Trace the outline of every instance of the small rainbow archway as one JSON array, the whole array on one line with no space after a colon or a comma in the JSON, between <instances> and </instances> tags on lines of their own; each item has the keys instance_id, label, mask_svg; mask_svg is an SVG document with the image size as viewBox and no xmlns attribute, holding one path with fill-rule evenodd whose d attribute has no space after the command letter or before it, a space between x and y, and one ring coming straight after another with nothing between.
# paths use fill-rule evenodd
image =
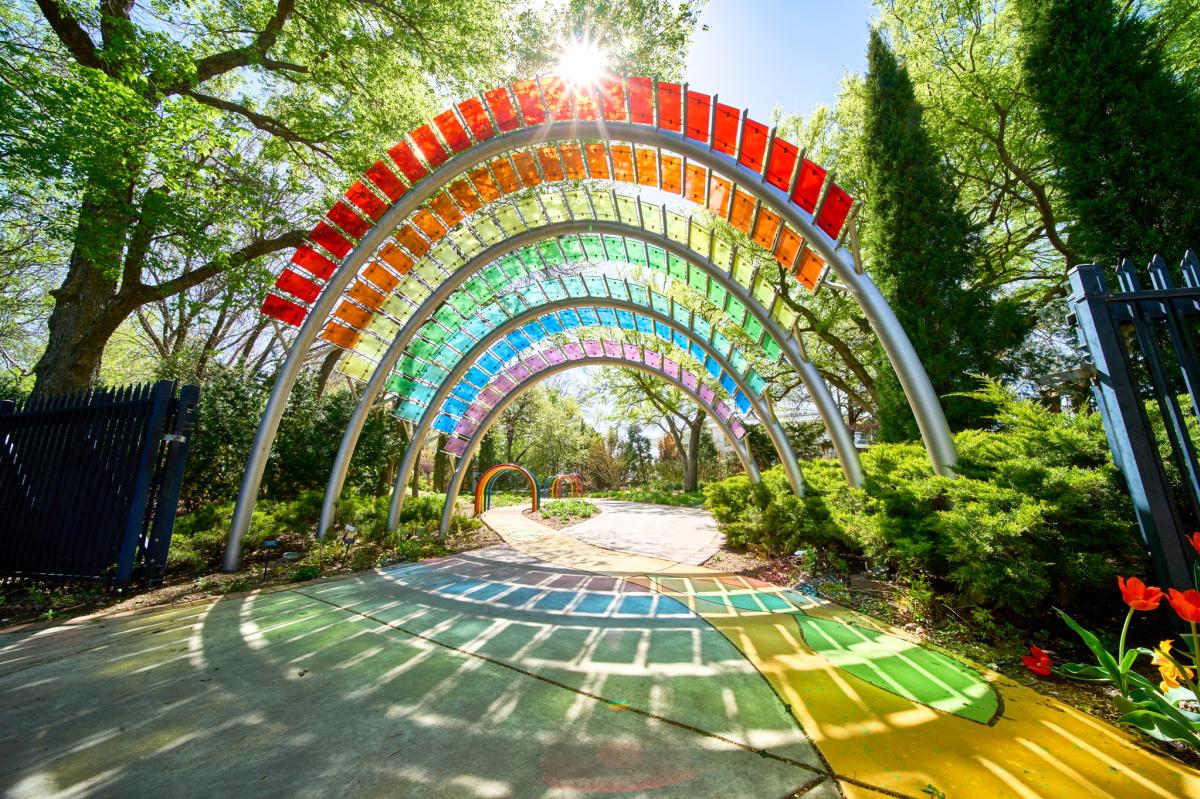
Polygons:
<instances>
[{"instance_id":1,"label":"small rainbow archway","mask_svg":"<svg viewBox=\"0 0 1200 799\"><path fill-rule=\"evenodd\" d=\"M554 476L550 481L549 488L552 498L562 498L564 495L564 490L569 492L569 496L582 496L584 490L581 476L576 473L565 473Z\"/></svg>"},{"instance_id":2,"label":"small rainbow archway","mask_svg":"<svg viewBox=\"0 0 1200 799\"><path fill-rule=\"evenodd\" d=\"M490 504L491 483L502 474L515 471L525 476L530 485L532 501L531 510L537 512L540 508L540 490L535 476L528 470L518 465L510 463L504 463L491 467L481 475L475 488L474 501L474 511L476 515L483 513Z\"/></svg>"}]
</instances>

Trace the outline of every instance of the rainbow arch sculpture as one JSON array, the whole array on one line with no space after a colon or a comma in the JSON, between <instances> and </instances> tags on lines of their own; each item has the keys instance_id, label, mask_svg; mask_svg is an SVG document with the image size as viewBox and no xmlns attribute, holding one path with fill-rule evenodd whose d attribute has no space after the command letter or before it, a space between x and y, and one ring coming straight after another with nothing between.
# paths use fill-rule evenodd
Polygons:
<instances>
[{"instance_id":1,"label":"rainbow arch sculpture","mask_svg":"<svg viewBox=\"0 0 1200 799\"><path fill-rule=\"evenodd\" d=\"M554 476L549 482L549 487L550 493L553 498L561 498L565 496L569 496L578 497L583 495L584 489L582 477L576 473L562 473ZM564 491L569 492L564 495Z\"/></svg>"},{"instance_id":2,"label":"rainbow arch sculpture","mask_svg":"<svg viewBox=\"0 0 1200 799\"><path fill-rule=\"evenodd\" d=\"M539 185L588 179L670 192L727 220L752 238L755 257L794 276L797 285L812 290L827 282L855 299L878 337L913 409L934 469L951 476L956 457L940 404L909 340L874 283L844 248L851 198L816 164L747 114L682 85L638 77L605 76L594 86L571 86L556 76L496 88L464 101L415 130L364 173L313 230L264 303L263 313L300 328L275 382L244 474L225 555L224 568L236 569L240 562L240 541L248 523L281 414L309 348L318 337L347 350L355 349L390 307L406 319L428 318L461 295L467 280L493 262L522 247L582 230L550 229L550 225L588 224L577 212L585 204L594 212L589 220L632 228L636 216L646 236L659 236L681 260L686 252L702 254L688 262L728 289L721 275L744 288L758 319L771 316L752 273L747 284L719 265L726 253L715 237L689 239L696 226L684 219L689 238L681 242L676 220L643 216L641 200L614 196L610 204L572 188L526 207L547 224L522 226L527 191ZM792 330L770 338L784 350L820 408L820 379ZM377 392L391 376L382 356L368 372L366 393ZM828 408L821 413L836 444L841 433ZM842 460L849 481L856 480L852 461ZM343 443L357 436L353 419ZM349 461L343 447L337 460Z\"/></svg>"},{"instance_id":3,"label":"rainbow arch sculpture","mask_svg":"<svg viewBox=\"0 0 1200 799\"><path fill-rule=\"evenodd\" d=\"M532 500L531 510L535 512L540 509L540 489L536 478L530 471L516 464L506 463L493 466L484 472L480 477L475 487L474 496L474 513L478 515L484 512L490 506L490 495L493 482L501 475L510 472L517 472L525 476L530 485Z\"/></svg>"}]
</instances>

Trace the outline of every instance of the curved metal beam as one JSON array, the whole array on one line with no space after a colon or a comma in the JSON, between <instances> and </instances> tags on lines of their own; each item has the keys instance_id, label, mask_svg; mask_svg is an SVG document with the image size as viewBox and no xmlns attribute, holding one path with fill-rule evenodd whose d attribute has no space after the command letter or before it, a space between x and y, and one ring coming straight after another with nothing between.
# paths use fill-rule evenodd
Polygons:
<instances>
[{"instance_id":1,"label":"curved metal beam","mask_svg":"<svg viewBox=\"0 0 1200 799\"><path fill-rule=\"evenodd\" d=\"M935 472L952 477L957 456L939 400L906 333L875 284L866 274L857 272L852 261L831 238L817 228L812 216L792 205L784 192L767 183L763 174L757 173L707 144L689 138L683 133L626 122L572 120L522 128L496 136L450 158L411 187L381 218L348 253L309 312L278 371L241 482L223 560L225 571L237 571L241 560L240 544L251 518L265 467L286 401L299 374L305 355L347 285L370 255L382 245L390 233L453 178L503 152L549 141L600 139L622 141L670 150L731 180L790 223L835 272L859 304L887 354L915 416Z\"/></svg>"},{"instance_id":2,"label":"curved metal beam","mask_svg":"<svg viewBox=\"0 0 1200 799\"><path fill-rule=\"evenodd\" d=\"M692 331L685 329L671 317L652 309L620 299L586 297L557 300L527 310L510 318L480 339L464 356L450 373L428 404L415 428L399 468L389 508L388 531L396 529L400 510L403 504L406 486L432 424L444 402L458 382L490 346L521 325L557 310L585 307L604 307L624 310L654 319L679 332L703 348L735 382L748 399L767 431L786 470L793 493L804 496L803 479L790 444L774 416L723 356L705 343L696 339Z\"/></svg>"},{"instance_id":3,"label":"curved metal beam","mask_svg":"<svg viewBox=\"0 0 1200 799\"><path fill-rule=\"evenodd\" d=\"M846 480L851 486L862 487L865 478L859 455L852 436L831 393L817 369L803 353L794 337L784 331L749 291L713 262L667 236L628 224L601 220L579 220L570 222L553 223L516 234L478 254L457 270L425 299L399 331L368 380L341 440L330 472L318 527L318 538L332 525L337 501L340 496L359 437L371 408L381 392L387 379L419 329L436 310L471 277L496 260L514 251L550 238L581 233L607 233L659 247L699 268L736 298L780 345L786 359L799 376L815 405L833 444Z\"/></svg>"},{"instance_id":4,"label":"curved metal beam","mask_svg":"<svg viewBox=\"0 0 1200 799\"><path fill-rule=\"evenodd\" d=\"M553 365L533 375L506 396L487 414L469 440L457 465L445 498L440 526L440 534L443 538L448 531L454 508L466 471L483 437L499 415L513 402L541 381L553 375L570 369L593 364L610 365L639 369L677 386L699 403L704 404L699 395L668 375L643 364L605 356L595 357ZM756 484L761 482L761 475L744 442L735 437L725 421L712 413L710 416L729 440L749 479Z\"/></svg>"}]
</instances>

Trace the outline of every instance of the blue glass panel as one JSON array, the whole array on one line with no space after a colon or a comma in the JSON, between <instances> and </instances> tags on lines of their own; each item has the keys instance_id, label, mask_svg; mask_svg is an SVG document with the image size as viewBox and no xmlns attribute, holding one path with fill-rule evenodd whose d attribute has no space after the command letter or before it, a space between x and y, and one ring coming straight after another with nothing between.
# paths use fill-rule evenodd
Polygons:
<instances>
[{"instance_id":1,"label":"blue glass panel","mask_svg":"<svg viewBox=\"0 0 1200 799\"><path fill-rule=\"evenodd\" d=\"M653 320L647 317L638 314L635 318L638 330L649 335L653 335L654 331Z\"/></svg>"},{"instance_id":2,"label":"blue glass panel","mask_svg":"<svg viewBox=\"0 0 1200 799\"><path fill-rule=\"evenodd\" d=\"M492 352L486 352L478 359L477 364L479 368L491 374L497 373L503 365L504 361Z\"/></svg>"},{"instance_id":3,"label":"blue glass panel","mask_svg":"<svg viewBox=\"0 0 1200 799\"><path fill-rule=\"evenodd\" d=\"M739 390L734 396L734 402L739 412L744 414L750 411L751 405L746 396Z\"/></svg>"},{"instance_id":4,"label":"blue glass panel","mask_svg":"<svg viewBox=\"0 0 1200 799\"><path fill-rule=\"evenodd\" d=\"M509 315L505 312L502 306L495 304L490 304L480 308L478 312L486 324L491 328L498 326L508 319Z\"/></svg>"},{"instance_id":5,"label":"blue glass panel","mask_svg":"<svg viewBox=\"0 0 1200 799\"><path fill-rule=\"evenodd\" d=\"M448 434L453 432L457 425L457 420L445 414L439 414L432 427L439 432Z\"/></svg>"},{"instance_id":6,"label":"blue glass panel","mask_svg":"<svg viewBox=\"0 0 1200 799\"><path fill-rule=\"evenodd\" d=\"M483 387L490 381L490 376L477 367L473 366L465 374L464 379L476 386Z\"/></svg>"},{"instance_id":7,"label":"blue glass panel","mask_svg":"<svg viewBox=\"0 0 1200 799\"><path fill-rule=\"evenodd\" d=\"M671 330L665 323L655 321L655 332L658 337L667 341L671 341Z\"/></svg>"},{"instance_id":8,"label":"blue glass panel","mask_svg":"<svg viewBox=\"0 0 1200 799\"><path fill-rule=\"evenodd\" d=\"M494 326L477 317L473 317L465 322L462 329L465 334L470 336L472 339L477 340L486 334L490 328Z\"/></svg>"},{"instance_id":9,"label":"blue glass panel","mask_svg":"<svg viewBox=\"0 0 1200 799\"><path fill-rule=\"evenodd\" d=\"M473 402L480 392L480 389L474 386L470 383L463 380L454 390L453 395L468 403Z\"/></svg>"},{"instance_id":10,"label":"blue glass panel","mask_svg":"<svg viewBox=\"0 0 1200 799\"><path fill-rule=\"evenodd\" d=\"M586 286L580 277L572 275L562 278L564 284L569 295L573 297L579 297L586 296L587 292Z\"/></svg>"},{"instance_id":11,"label":"blue glass panel","mask_svg":"<svg viewBox=\"0 0 1200 799\"><path fill-rule=\"evenodd\" d=\"M395 413L400 418L415 422L419 419L424 410L424 406L411 400L406 401L398 407Z\"/></svg>"},{"instance_id":12,"label":"blue glass panel","mask_svg":"<svg viewBox=\"0 0 1200 799\"><path fill-rule=\"evenodd\" d=\"M671 335L676 346L686 351L688 350L690 343L689 339L685 335L678 331L673 330Z\"/></svg>"},{"instance_id":13,"label":"blue glass panel","mask_svg":"<svg viewBox=\"0 0 1200 799\"><path fill-rule=\"evenodd\" d=\"M736 391L736 385L732 377L727 374L721 374L720 383L727 393L732 394Z\"/></svg>"},{"instance_id":14,"label":"blue glass panel","mask_svg":"<svg viewBox=\"0 0 1200 799\"><path fill-rule=\"evenodd\" d=\"M491 349L494 354L503 361L507 362L517 356L517 352L511 344L506 340L500 340L493 345Z\"/></svg>"},{"instance_id":15,"label":"blue glass panel","mask_svg":"<svg viewBox=\"0 0 1200 799\"><path fill-rule=\"evenodd\" d=\"M622 329L631 330L635 329L634 317L632 313L628 311L618 309L616 313L618 324Z\"/></svg>"},{"instance_id":16,"label":"blue glass panel","mask_svg":"<svg viewBox=\"0 0 1200 799\"><path fill-rule=\"evenodd\" d=\"M698 343L690 342L688 349L698 362L704 363L706 356L706 352Z\"/></svg>"},{"instance_id":17,"label":"blue glass panel","mask_svg":"<svg viewBox=\"0 0 1200 799\"><path fill-rule=\"evenodd\" d=\"M540 321L543 328L550 334L557 334L563 332L563 326L556 314L551 314L540 318Z\"/></svg>"},{"instance_id":18,"label":"blue glass panel","mask_svg":"<svg viewBox=\"0 0 1200 799\"><path fill-rule=\"evenodd\" d=\"M523 326L522 330L532 343L544 339L547 334L541 325L534 321Z\"/></svg>"},{"instance_id":19,"label":"blue glass panel","mask_svg":"<svg viewBox=\"0 0 1200 799\"><path fill-rule=\"evenodd\" d=\"M457 417L461 417L465 413L469 406L464 402L456 398L451 397L446 400L443 406L444 413Z\"/></svg>"},{"instance_id":20,"label":"blue glass panel","mask_svg":"<svg viewBox=\"0 0 1200 799\"><path fill-rule=\"evenodd\" d=\"M721 368L717 361L710 356L709 356L704 363L706 370L711 377L718 378L721 374Z\"/></svg>"},{"instance_id":21,"label":"blue glass panel","mask_svg":"<svg viewBox=\"0 0 1200 799\"><path fill-rule=\"evenodd\" d=\"M558 317L565 329L573 329L579 327L581 323L579 316L574 309L568 309L559 312Z\"/></svg>"},{"instance_id":22,"label":"blue glass panel","mask_svg":"<svg viewBox=\"0 0 1200 799\"><path fill-rule=\"evenodd\" d=\"M599 326L599 319L595 308L579 308L578 312L580 319L584 326Z\"/></svg>"},{"instance_id":23,"label":"blue glass panel","mask_svg":"<svg viewBox=\"0 0 1200 799\"><path fill-rule=\"evenodd\" d=\"M711 334L711 325L704 319L698 315L696 315L693 320L693 328L702 339L708 340Z\"/></svg>"},{"instance_id":24,"label":"blue glass panel","mask_svg":"<svg viewBox=\"0 0 1200 799\"><path fill-rule=\"evenodd\" d=\"M617 323L616 314L612 308L598 308L596 310L600 325L608 327L616 327Z\"/></svg>"},{"instance_id":25,"label":"blue glass panel","mask_svg":"<svg viewBox=\"0 0 1200 799\"><path fill-rule=\"evenodd\" d=\"M528 337L520 330L515 330L506 335L506 337L509 343L519 351L528 348L531 343Z\"/></svg>"}]
</instances>

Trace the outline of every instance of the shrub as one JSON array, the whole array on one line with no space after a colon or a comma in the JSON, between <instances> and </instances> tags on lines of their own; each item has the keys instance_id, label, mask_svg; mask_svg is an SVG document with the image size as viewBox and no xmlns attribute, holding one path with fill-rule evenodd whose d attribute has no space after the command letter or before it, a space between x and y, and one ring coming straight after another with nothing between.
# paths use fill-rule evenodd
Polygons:
<instances>
[{"instance_id":1,"label":"shrub","mask_svg":"<svg viewBox=\"0 0 1200 799\"><path fill-rule=\"evenodd\" d=\"M588 518L595 514L596 508L592 503L579 499L569 499L567 500L556 500L547 502L541 505L540 511L543 517L566 521L572 518Z\"/></svg>"}]
</instances>

